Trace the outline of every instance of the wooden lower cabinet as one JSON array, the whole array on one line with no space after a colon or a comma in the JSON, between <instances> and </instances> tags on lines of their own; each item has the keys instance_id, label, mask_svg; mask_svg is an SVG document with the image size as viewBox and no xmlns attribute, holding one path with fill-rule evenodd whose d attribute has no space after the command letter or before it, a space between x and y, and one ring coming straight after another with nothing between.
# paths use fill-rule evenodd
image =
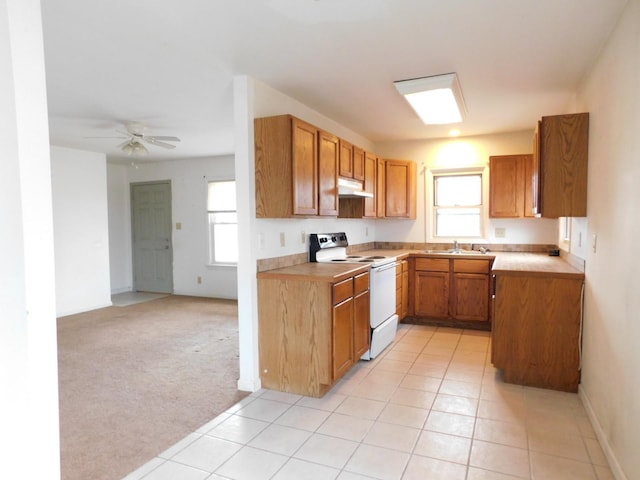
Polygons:
<instances>
[{"instance_id":1,"label":"wooden lower cabinet","mask_svg":"<svg viewBox=\"0 0 640 480\"><path fill-rule=\"evenodd\" d=\"M414 267L413 280L412 316L434 319L479 322L486 322L488 328L489 314L490 286L489 274L491 266L491 259L416 258Z\"/></svg>"},{"instance_id":2,"label":"wooden lower cabinet","mask_svg":"<svg viewBox=\"0 0 640 480\"><path fill-rule=\"evenodd\" d=\"M492 330L492 362L496 368L502 369L505 382L577 393L580 378L579 346L581 323L581 297L583 278L568 278L560 277L505 274L495 276L494 312Z\"/></svg>"},{"instance_id":3,"label":"wooden lower cabinet","mask_svg":"<svg viewBox=\"0 0 640 480\"><path fill-rule=\"evenodd\" d=\"M409 260L401 260L396 267L396 313L401 321L407 316L408 312L409 286Z\"/></svg>"},{"instance_id":4,"label":"wooden lower cabinet","mask_svg":"<svg viewBox=\"0 0 640 480\"><path fill-rule=\"evenodd\" d=\"M369 272L365 272L336 283L303 279L258 278L259 349L261 382L264 388L316 397L320 397L359 360L360 356L369 348L370 335L369 302Z\"/></svg>"}]
</instances>

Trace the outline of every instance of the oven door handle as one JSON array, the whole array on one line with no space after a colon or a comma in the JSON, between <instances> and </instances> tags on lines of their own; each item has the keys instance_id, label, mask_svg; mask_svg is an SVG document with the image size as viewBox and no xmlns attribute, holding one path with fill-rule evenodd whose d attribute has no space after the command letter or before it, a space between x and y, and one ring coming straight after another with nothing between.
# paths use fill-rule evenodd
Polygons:
<instances>
[{"instance_id":1,"label":"oven door handle","mask_svg":"<svg viewBox=\"0 0 640 480\"><path fill-rule=\"evenodd\" d=\"M373 268L374 272L379 273L390 269L393 268L395 269L398 263L396 262L391 262L391 263L383 265L383 266Z\"/></svg>"}]
</instances>

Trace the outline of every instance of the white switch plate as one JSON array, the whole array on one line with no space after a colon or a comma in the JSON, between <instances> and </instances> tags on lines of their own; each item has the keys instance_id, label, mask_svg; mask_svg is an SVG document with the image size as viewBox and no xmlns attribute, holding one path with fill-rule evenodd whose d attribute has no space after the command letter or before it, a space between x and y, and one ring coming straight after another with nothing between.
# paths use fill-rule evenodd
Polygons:
<instances>
[{"instance_id":1,"label":"white switch plate","mask_svg":"<svg viewBox=\"0 0 640 480\"><path fill-rule=\"evenodd\" d=\"M592 247L593 253L596 253L597 239L597 234L593 234L592 239Z\"/></svg>"},{"instance_id":2,"label":"white switch plate","mask_svg":"<svg viewBox=\"0 0 640 480\"><path fill-rule=\"evenodd\" d=\"M280 232L280 246L283 247L285 246L285 234L284 232Z\"/></svg>"},{"instance_id":3,"label":"white switch plate","mask_svg":"<svg viewBox=\"0 0 640 480\"><path fill-rule=\"evenodd\" d=\"M306 235L305 231L302 231L301 234L301 242L302 244L306 244Z\"/></svg>"}]
</instances>

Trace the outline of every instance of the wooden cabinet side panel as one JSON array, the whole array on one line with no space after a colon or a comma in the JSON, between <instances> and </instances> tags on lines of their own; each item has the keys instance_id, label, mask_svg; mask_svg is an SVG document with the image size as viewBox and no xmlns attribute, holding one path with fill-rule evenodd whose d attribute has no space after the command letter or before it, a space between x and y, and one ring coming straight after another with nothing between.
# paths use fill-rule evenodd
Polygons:
<instances>
[{"instance_id":1,"label":"wooden cabinet side panel","mask_svg":"<svg viewBox=\"0 0 640 480\"><path fill-rule=\"evenodd\" d=\"M322 393L322 385L332 384L331 292L330 285L318 282L263 279L258 280L259 345L260 371L263 387L288 392L317 396Z\"/></svg>"},{"instance_id":2,"label":"wooden cabinet side panel","mask_svg":"<svg viewBox=\"0 0 640 480\"><path fill-rule=\"evenodd\" d=\"M293 159L292 164L293 186L293 213L297 215L318 215L318 164L317 157L318 133L316 127L294 118L293 121Z\"/></svg>"},{"instance_id":3,"label":"wooden cabinet side panel","mask_svg":"<svg viewBox=\"0 0 640 480\"><path fill-rule=\"evenodd\" d=\"M504 369L504 377L506 382L573 392L577 391L580 376L579 367L579 340L582 281L573 279L518 276L506 276L497 276L492 338L492 357L495 367Z\"/></svg>"},{"instance_id":4,"label":"wooden cabinet side panel","mask_svg":"<svg viewBox=\"0 0 640 480\"><path fill-rule=\"evenodd\" d=\"M281 116L255 119L254 124L255 151L256 205L256 218L284 218L291 217L293 212L292 193L293 184L292 169L292 118L286 114Z\"/></svg>"},{"instance_id":5,"label":"wooden cabinet side panel","mask_svg":"<svg viewBox=\"0 0 640 480\"><path fill-rule=\"evenodd\" d=\"M354 350L355 356L354 361L358 361L363 354L369 349L370 343L370 293L368 289L354 298Z\"/></svg>"},{"instance_id":6,"label":"wooden cabinet side panel","mask_svg":"<svg viewBox=\"0 0 640 480\"><path fill-rule=\"evenodd\" d=\"M374 154L365 151L364 164L364 191L373 195L373 197L364 199L364 211L363 216L369 218L374 218L377 214L376 201L377 203L376 180L377 158Z\"/></svg>"},{"instance_id":7,"label":"wooden cabinet side panel","mask_svg":"<svg viewBox=\"0 0 640 480\"><path fill-rule=\"evenodd\" d=\"M338 175L339 145L339 141L337 137L321 130L318 135L318 175L319 215L328 216L338 216L338 187L337 183Z\"/></svg>"},{"instance_id":8,"label":"wooden cabinet side panel","mask_svg":"<svg viewBox=\"0 0 640 480\"><path fill-rule=\"evenodd\" d=\"M386 204L386 193L385 166L385 162L382 158L377 160L376 196L376 214L378 218L385 218L386 214L385 206Z\"/></svg>"},{"instance_id":9,"label":"wooden cabinet side panel","mask_svg":"<svg viewBox=\"0 0 640 480\"><path fill-rule=\"evenodd\" d=\"M533 155L523 155L524 185L524 217L535 217L534 210L534 164Z\"/></svg>"},{"instance_id":10,"label":"wooden cabinet side panel","mask_svg":"<svg viewBox=\"0 0 640 480\"><path fill-rule=\"evenodd\" d=\"M588 143L589 113L574 114L543 117L539 136L540 146L540 170L541 180L542 216L553 218L566 216L577 217L586 217L587 193Z\"/></svg>"}]
</instances>

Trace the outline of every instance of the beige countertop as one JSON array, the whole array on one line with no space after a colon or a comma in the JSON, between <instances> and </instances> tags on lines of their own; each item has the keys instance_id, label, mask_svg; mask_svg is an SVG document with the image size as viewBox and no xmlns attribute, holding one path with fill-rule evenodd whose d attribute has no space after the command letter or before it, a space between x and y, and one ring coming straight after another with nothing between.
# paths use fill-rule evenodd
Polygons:
<instances>
[{"instance_id":1,"label":"beige countertop","mask_svg":"<svg viewBox=\"0 0 640 480\"><path fill-rule=\"evenodd\" d=\"M257 273L257 279L275 279L284 280L291 279L309 281L335 283L369 270L369 265L338 263L317 263L309 262L287 267L279 268Z\"/></svg>"},{"instance_id":2,"label":"beige countertop","mask_svg":"<svg viewBox=\"0 0 640 480\"><path fill-rule=\"evenodd\" d=\"M492 273L500 275L522 275L568 277L584 278L584 273L567 262L560 257L555 257L542 253L498 252L494 252L471 254L461 254L427 253L423 250L385 249L371 249L354 252L359 255L368 256L379 255L395 257L400 260L411 257L453 258L460 259L493 259ZM294 277L298 280L319 281L334 283L368 270L369 266L356 264L308 263L303 263L297 265L269 270L258 273L258 278L267 278L288 279Z\"/></svg>"}]
</instances>

